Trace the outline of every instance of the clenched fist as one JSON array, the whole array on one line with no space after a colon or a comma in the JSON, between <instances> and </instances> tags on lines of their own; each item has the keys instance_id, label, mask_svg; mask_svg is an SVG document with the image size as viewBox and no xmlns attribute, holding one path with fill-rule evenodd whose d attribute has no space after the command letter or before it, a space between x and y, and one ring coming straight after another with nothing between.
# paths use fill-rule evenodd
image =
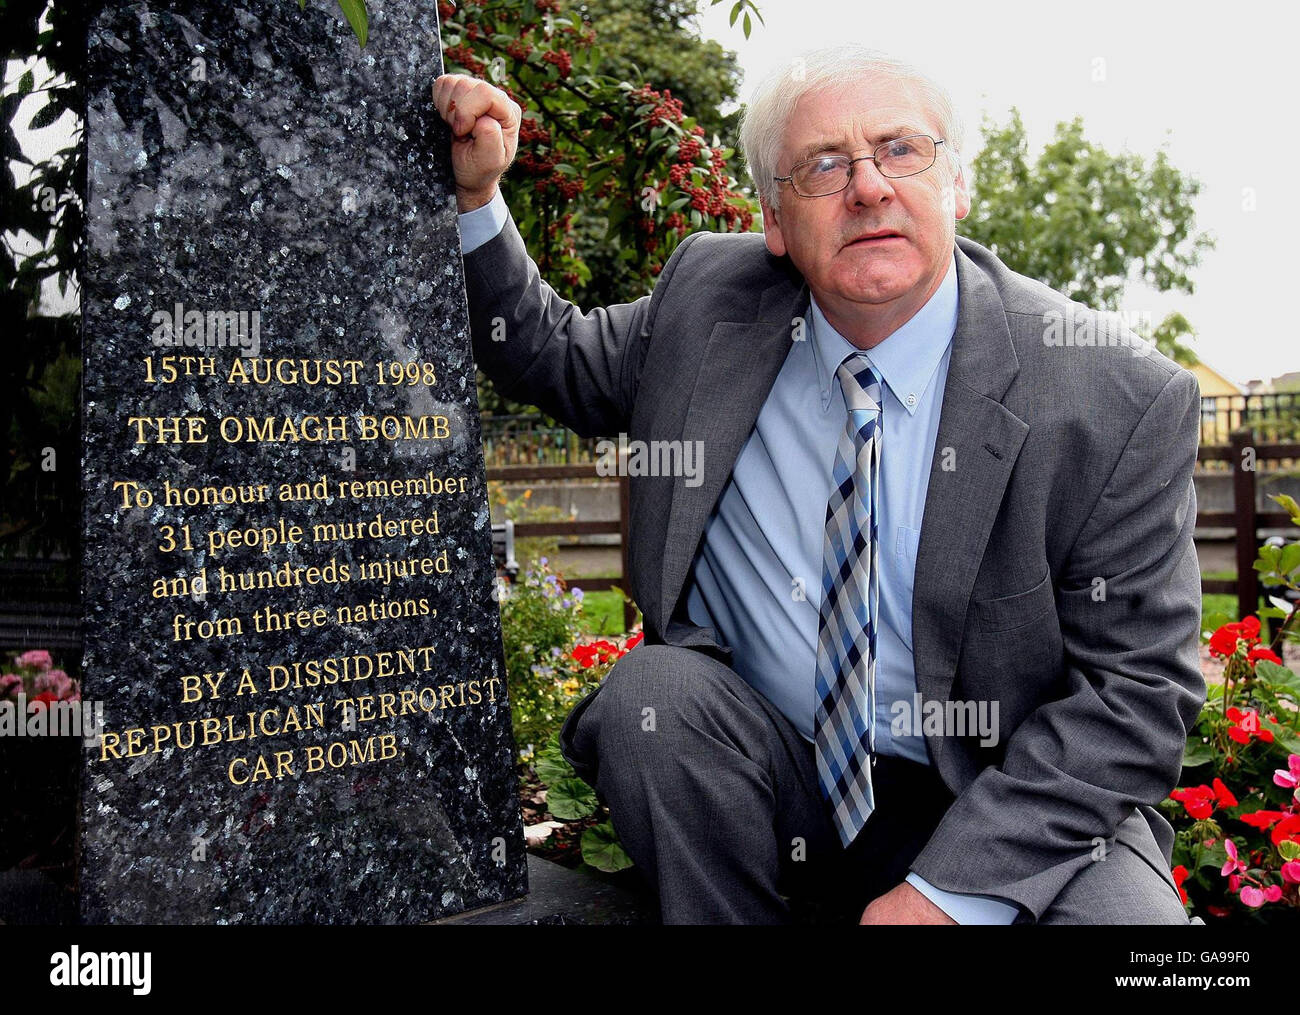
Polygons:
<instances>
[{"instance_id":1,"label":"clenched fist","mask_svg":"<svg viewBox=\"0 0 1300 1015\"><path fill-rule=\"evenodd\" d=\"M463 74L446 74L436 79L433 86L433 102L438 112L448 124L453 134L452 163L456 183L458 212L464 213L486 205L492 198L499 180L511 163L516 153L521 116L521 108L501 90L484 81Z\"/></svg>"}]
</instances>

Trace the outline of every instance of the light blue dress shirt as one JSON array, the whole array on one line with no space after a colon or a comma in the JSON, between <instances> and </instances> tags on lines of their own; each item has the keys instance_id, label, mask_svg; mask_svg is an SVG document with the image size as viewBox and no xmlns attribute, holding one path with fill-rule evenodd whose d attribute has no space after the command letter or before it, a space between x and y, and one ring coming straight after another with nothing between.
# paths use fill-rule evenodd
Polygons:
<instances>
[{"instance_id":1,"label":"light blue dress shirt","mask_svg":"<svg viewBox=\"0 0 1300 1015\"><path fill-rule=\"evenodd\" d=\"M715 629L720 640L733 649L733 668L782 712L808 741L812 742L824 524L836 446L848 415L835 371L846 356L858 350L830 326L814 299L800 340L795 340L705 530L701 551L685 589L691 621ZM916 686L912 652L911 607L917 549L958 308L955 257L939 289L913 318L866 354L885 384L879 508L880 608L876 679L876 749L929 765L924 736L891 736L892 702L912 699ZM1011 923L1019 908L996 898L940 891L912 872L906 880L959 923ZM463 254L496 237L510 214L499 191L487 206L459 216Z\"/></svg>"}]
</instances>

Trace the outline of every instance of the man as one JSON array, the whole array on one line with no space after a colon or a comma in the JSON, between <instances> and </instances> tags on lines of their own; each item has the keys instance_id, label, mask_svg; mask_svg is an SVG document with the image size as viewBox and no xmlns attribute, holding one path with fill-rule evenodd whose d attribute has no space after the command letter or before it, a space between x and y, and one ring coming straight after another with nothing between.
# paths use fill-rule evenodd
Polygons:
<instances>
[{"instance_id":1,"label":"man","mask_svg":"<svg viewBox=\"0 0 1300 1015\"><path fill-rule=\"evenodd\" d=\"M778 72L759 86L748 108L741 141L762 202L764 234L693 234L677 248L648 298L583 314L540 281L495 186L514 155L521 110L489 84L453 74L436 81L433 101L451 127L472 328L478 362L508 396L534 402L580 433L700 443L704 481L644 476L631 479L630 583L645 618L646 643L617 663L600 689L573 709L561 734L565 755L598 790L631 857L657 888L665 922L784 922L800 898L869 923L1187 922L1168 870L1172 830L1154 808L1178 780L1184 740L1205 696L1198 665L1199 573L1192 541L1199 396L1192 376L1133 340L1082 347L1054 340L1052 329L1105 323L954 233L970 206L951 106L939 87L909 66L851 46L804 55L798 76Z\"/></svg>"}]
</instances>

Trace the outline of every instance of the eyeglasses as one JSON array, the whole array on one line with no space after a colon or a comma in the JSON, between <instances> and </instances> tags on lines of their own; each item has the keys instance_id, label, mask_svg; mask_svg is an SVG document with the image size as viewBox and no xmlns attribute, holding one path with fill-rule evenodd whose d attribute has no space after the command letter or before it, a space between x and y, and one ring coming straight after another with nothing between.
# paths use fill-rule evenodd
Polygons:
<instances>
[{"instance_id":1,"label":"eyeglasses","mask_svg":"<svg viewBox=\"0 0 1300 1015\"><path fill-rule=\"evenodd\" d=\"M789 182L797 195L804 197L829 196L840 192L848 187L852 177L854 164L866 160L874 161L881 175L888 178L902 178L919 174L930 168L936 161L938 145L945 143L922 133L902 137L885 142L875 148L873 154L853 159L844 155L826 155L803 161L794 166L789 176L773 178L778 182Z\"/></svg>"}]
</instances>

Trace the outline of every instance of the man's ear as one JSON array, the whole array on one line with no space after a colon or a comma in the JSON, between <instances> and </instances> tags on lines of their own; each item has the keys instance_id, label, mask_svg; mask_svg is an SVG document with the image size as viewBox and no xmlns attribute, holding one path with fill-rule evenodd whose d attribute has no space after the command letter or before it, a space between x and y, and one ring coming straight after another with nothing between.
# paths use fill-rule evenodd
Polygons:
<instances>
[{"instance_id":1,"label":"man's ear","mask_svg":"<svg viewBox=\"0 0 1300 1015\"><path fill-rule=\"evenodd\" d=\"M767 201L760 199L760 203L763 219L764 238L769 251L774 255L779 257L785 255L787 251L778 217L778 211L771 206Z\"/></svg>"},{"instance_id":2,"label":"man's ear","mask_svg":"<svg viewBox=\"0 0 1300 1015\"><path fill-rule=\"evenodd\" d=\"M971 200L968 186L966 181L964 168L959 165L952 184L954 195L954 219L959 220L963 219L969 214L971 207Z\"/></svg>"}]
</instances>

